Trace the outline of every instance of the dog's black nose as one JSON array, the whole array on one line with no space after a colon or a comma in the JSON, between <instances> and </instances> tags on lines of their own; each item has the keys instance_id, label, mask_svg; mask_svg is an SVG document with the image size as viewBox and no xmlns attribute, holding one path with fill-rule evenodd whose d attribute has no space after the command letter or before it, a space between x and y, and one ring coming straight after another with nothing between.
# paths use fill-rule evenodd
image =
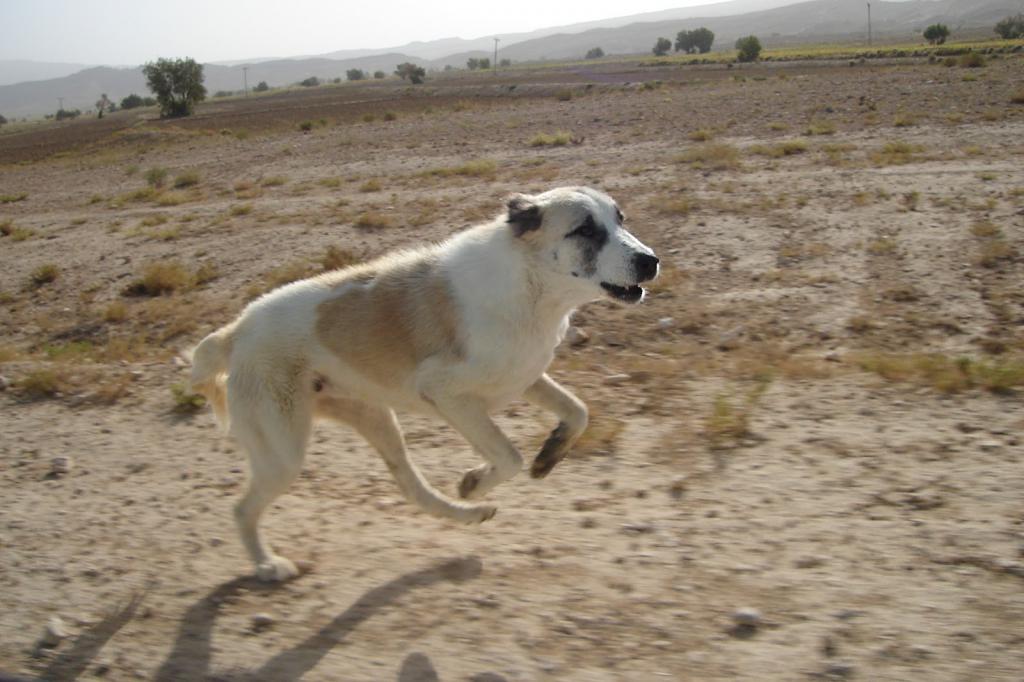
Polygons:
<instances>
[{"instance_id":1,"label":"dog's black nose","mask_svg":"<svg viewBox=\"0 0 1024 682\"><path fill-rule=\"evenodd\" d=\"M634 266L638 282L644 282L652 279L657 275L659 260L656 256L647 254L640 253L635 255L634 260Z\"/></svg>"}]
</instances>

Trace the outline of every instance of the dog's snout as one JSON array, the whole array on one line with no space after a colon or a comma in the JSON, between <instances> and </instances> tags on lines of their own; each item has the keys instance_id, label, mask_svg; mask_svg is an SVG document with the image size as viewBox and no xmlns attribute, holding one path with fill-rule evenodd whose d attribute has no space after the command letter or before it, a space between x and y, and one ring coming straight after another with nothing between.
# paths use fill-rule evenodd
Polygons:
<instances>
[{"instance_id":1,"label":"dog's snout","mask_svg":"<svg viewBox=\"0 0 1024 682\"><path fill-rule=\"evenodd\" d=\"M655 278L658 272L659 259L655 255L639 253L634 256L634 266L638 282L644 282Z\"/></svg>"}]
</instances>

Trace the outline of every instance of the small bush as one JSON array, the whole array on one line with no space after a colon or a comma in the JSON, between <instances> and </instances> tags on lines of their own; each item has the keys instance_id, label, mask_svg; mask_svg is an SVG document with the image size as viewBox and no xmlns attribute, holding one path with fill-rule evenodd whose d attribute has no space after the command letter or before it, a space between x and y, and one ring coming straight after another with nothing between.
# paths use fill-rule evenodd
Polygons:
<instances>
[{"instance_id":1,"label":"small bush","mask_svg":"<svg viewBox=\"0 0 1024 682\"><path fill-rule=\"evenodd\" d=\"M103 313L102 318L105 322L116 323L124 321L127 317L128 312L124 302L116 301L108 305Z\"/></svg>"},{"instance_id":2,"label":"small bush","mask_svg":"<svg viewBox=\"0 0 1024 682\"><path fill-rule=\"evenodd\" d=\"M334 245L329 245L321 260L321 264L324 271L328 271L340 269L359 263L360 259L350 251Z\"/></svg>"},{"instance_id":3,"label":"small bush","mask_svg":"<svg viewBox=\"0 0 1024 682\"><path fill-rule=\"evenodd\" d=\"M260 180L260 185L263 187L271 187L282 186L288 182L288 178L284 176L269 176Z\"/></svg>"},{"instance_id":4,"label":"small bush","mask_svg":"<svg viewBox=\"0 0 1024 682\"><path fill-rule=\"evenodd\" d=\"M124 294L130 296L147 296L154 297L169 294L190 288L194 281L193 276L184 265L177 261L158 261L145 266L141 276L126 287Z\"/></svg>"},{"instance_id":5,"label":"small bush","mask_svg":"<svg viewBox=\"0 0 1024 682\"><path fill-rule=\"evenodd\" d=\"M554 134L537 134L531 139L529 144L533 147L546 146L563 146L567 145L572 141L573 137L570 132L560 131Z\"/></svg>"},{"instance_id":6,"label":"small bush","mask_svg":"<svg viewBox=\"0 0 1024 682\"><path fill-rule=\"evenodd\" d=\"M366 211L360 214L355 221L355 225L360 228L369 229L387 228L392 226L392 221L390 217L378 211Z\"/></svg>"},{"instance_id":7,"label":"small bush","mask_svg":"<svg viewBox=\"0 0 1024 682\"><path fill-rule=\"evenodd\" d=\"M968 52L962 55L959 62L960 66L966 68L977 68L984 67L986 63L985 57L980 53L971 51L973 52Z\"/></svg>"},{"instance_id":8,"label":"small bush","mask_svg":"<svg viewBox=\"0 0 1024 682\"><path fill-rule=\"evenodd\" d=\"M179 174L175 178L173 184L174 188L183 188L197 185L200 181L200 176L198 171L190 170Z\"/></svg>"},{"instance_id":9,"label":"small bush","mask_svg":"<svg viewBox=\"0 0 1024 682\"><path fill-rule=\"evenodd\" d=\"M1024 104L1024 88L1022 88L1013 93L1010 98L1010 102L1014 104Z\"/></svg>"},{"instance_id":10,"label":"small bush","mask_svg":"<svg viewBox=\"0 0 1024 682\"><path fill-rule=\"evenodd\" d=\"M369 193L378 192L382 190L382 185L379 180L375 179L370 179L363 183L359 188L359 192Z\"/></svg>"},{"instance_id":11,"label":"small bush","mask_svg":"<svg viewBox=\"0 0 1024 682\"><path fill-rule=\"evenodd\" d=\"M199 394L192 393L184 384L173 384L171 390L174 404L173 411L178 414L193 414L205 407L206 403L205 397Z\"/></svg>"},{"instance_id":12,"label":"small bush","mask_svg":"<svg viewBox=\"0 0 1024 682\"><path fill-rule=\"evenodd\" d=\"M65 375L48 368L32 370L16 382L14 388L19 395L30 400L38 400L56 397L67 389L68 383Z\"/></svg>"},{"instance_id":13,"label":"small bush","mask_svg":"<svg viewBox=\"0 0 1024 682\"><path fill-rule=\"evenodd\" d=\"M229 213L233 216L241 216L250 214L252 211L252 206L248 204L239 204L231 207Z\"/></svg>"},{"instance_id":14,"label":"small bush","mask_svg":"<svg viewBox=\"0 0 1024 682\"><path fill-rule=\"evenodd\" d=\"M706 129L699 129L689 133L688 138L693 141L698 142L702 142L710 140L714 135L713 131Z\"/></svg>"},{"instance_id":15,"label":"small bush","mask_svg":"<svg viewBox=\"0 0 1024 682\"><path fill-rule=\"evenodd\" d=\"M759 40L756 36L752 36L742 37L735 42L735 47L738 51L737 60L741 62L752 62L757 60L762 50L761 44Z\"/></svg>"},{"instance_id":16,"label":"small bush","mask_svg":"<svg viewBox=\"0 0 1024 682\"><path fill-rule=\"evenodd\" d=\"M604 57L605 53L601 47L595 47L588 50L585 56L585 59L598 59Z\"/></svg>"},{"instance_id":17,"label":"small bush","mask_svg":"<svg viewBox=\"0 0 1024 682\"><path fill-rule=\"evenodd\" d=\"M424 171L422 175L446 177L451 176L484 177L493 176L497 169L497 165L493 160L487 159L477 159L455 167L442 167Z\"/></svg>"},{"instance_id":18,"label":"small bush","mask_svg":"<svg viewBox=\"0 0 1024 682\"><path fill-rule=\"evenodd\" d=\"M24 200L28 197L27 193L21 192L23 193L0 195L0 204L16 203Z\"/></svg>"},{"instance_id":19,"label":"small bush","mask_svg":"<svg viewBox=\"0 0 1024 682\"><path fill-rule=\"evenodd\" d=\"M50 283L56 281L59 275L59 269L57 265L52 263L48 263L40 266L33 270L30 274L30 282L34 288L38 288Z\"/></svg>"},{"instance_id":20,"label":"small bush","mask_svg":"<svg viewBox=\"0 0 1024 682\"><path fill-rule=\"evenodd\" d=\"M678 162L687 163L699 168L711 170L731 170L739 167L739 151L734 147L727 144L709 144L690 149L677 157Z\"/></svg>"},{"instance_id":21,"label":"small bush","mask_svg":"<svg viewBox=\"0 0 1024 682\"><path fill-rule=\"evenodd\" d=\"M383 116L383 120L388 122L397 120L397 113L390 111L386 111Z\"/></svg>"},{"instance_id":22,"label":"small bush","mask_svg":"<svg viewBox=\"0 0 1024 682\"><path fill-rule=\"evenodd\" d=\"M155 188L160 188L164 186L169 171L165 168L159 167L153 167L145 172L144 177L149 186Z\"/></svg>"},{"instance_id":23,"label":"small bush","mask_svg":"<svg viewBox=\"0 0 1024 682\"><path fill-rule=\"evenodd\" d=\"M253 88L255 92L264 92L269 90L270 88L266 81L261 81Z\"/></svg>"},{"instance_id":24,"label":"small bush","mask_svg":"<svg viewBox=\"0 0 1024 682\"><path fill-rule=\"evenodd\" d=\"M805 131L805 134L810 136L821 135L831 135L835 133L836 129L834 124L828 121L812 120Z\"/></svg>"},{"instance_id":25,"label":"small bush","mask_svg":"<svg viewBox=\"0 0 1024 682\"><path fill-rule=\"evenodd\" d=\"M315 87L320 85L320 81L316 76L303 79L299 84L305 87Z\"/></svg>"},{"instance_id":26,"label":"small bush","mask_svg":"<svg viewBox=\"0 0 1024 682\"><path fill-rule=\"evenodd\" d=\"M315 124L311 121L307 120L302 122L298 125L298 129L303 132L308 132L312 130Z\"/></svg>"}]
</instances>

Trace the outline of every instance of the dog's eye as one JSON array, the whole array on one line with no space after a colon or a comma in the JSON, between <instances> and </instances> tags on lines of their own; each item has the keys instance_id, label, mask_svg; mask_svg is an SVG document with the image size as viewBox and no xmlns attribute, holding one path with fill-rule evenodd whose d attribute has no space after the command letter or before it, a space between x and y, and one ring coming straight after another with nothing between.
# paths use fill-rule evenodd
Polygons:
<instances>
[{"instance_id":1,"label":"dog's eye","mask_svg":"<svg viewBox=\"0 0 1024 682\"><path fill-rule=\"evenodd\" d=\"M587 239L594 239L598 234L597 227L592 216L588 216L582 224L566 236L569 237L578 236Z\"/></svg>"}]
</instances>

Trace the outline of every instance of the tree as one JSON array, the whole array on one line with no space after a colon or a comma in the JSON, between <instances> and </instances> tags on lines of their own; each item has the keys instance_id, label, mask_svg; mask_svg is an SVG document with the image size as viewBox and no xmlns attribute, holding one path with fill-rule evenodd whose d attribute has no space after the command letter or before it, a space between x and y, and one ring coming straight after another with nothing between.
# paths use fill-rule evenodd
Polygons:
<instances>
[{"instance_id":1,"label":"tree","mask_svg":"<svg viewBox=\"0 0 1024 682\"><path fill-rule=\"evenodd\" d=\"M470 70L477 70L480 66L480 60L477 58L469 58L467 61L467 68Z\"/></svg>"},{"instance_id":2,"label":"tree","mask_svg":"<svg viewBox=\"0 0 1024 682\"><path fill-rule=\"evenodd\" d=\"M0 127L8 122L6 118L2 115L0 115Z\"/></svg>"},{"instance_id":3,"label":"tree","mask_svg":"<svg viewBox=\"0 0 1024 682\"><path fill-rule=\"evenodd\" d=\"M269 90L270 88L266 81L260 81L254 88L254 92L264 92Z\"/></svg>"},{"instance_id":4,"label":"tree","mask_svg":"<svg viewBox=\"0 0 1024 682\"><path fill-rule=\"evenodd\" d=\"M679 31L677 35L675 43L675 51L678 52L692 53L696 49L693 42L692 31Z\"/></svg>"},{"instance_id":5,"label":"tree","mask_svg":"<svg viewBox=\"0 0 1024 682\"><path fill-rule=\"evenodd\" d=\"M659 37L652 49L653 54L657 56L665 56L672 47L672 42L665 38Z\"/></svg>"},{"instance_id":6,"label":"tree","mask_svg":"<svg viewBox=\"0 0 1024 682\"><path fill-rule=\"evenodd\" d=\"M67 110L62 108L57 111L55 116L56 120L61 121L61 120L77 118L81 113L79 109Z\"/></svg>"},{"instance_id":7,"label":"tree","mask_svg":"<svg viewBox=\"0 0 1024 682\"><path fill-rule=\"evenodd\" d=\"M398 65L395 70L395 74L404 80L407 79L413 84L421 84L425 77L425 69L414 64L414 63L407 62Z\"/></svg>"},{"instance_id":8,"label":"tree","mask_svg":"<svg viewBox=\"0 0 1024 682\"><path fill-rule=\"evenodd\" d=\"M378 70L373 73L374 79L378 80L386 78L386 74L383 70Z\"/></svg>"},{"instance_id":9,"label":"tree","mask_svg":"<svg viewBox=\"0 0 1024 682\"><path fill-rule=\"evenodd\" d=\"M350 69L346 71L346 76L347 80L352 81L357 81L366 79L366 74L363 70L359 69Z\"/></svg>"},{"instance_id":10,"label":"tree","mask_svg":"<svg viewBox=\"0 0 1024 682\"><path fill-rule=\"evenodd\" d=\"M1014 16L1009 16L1001 20L995 25L994 30L998 35L1004 39L1013 39L1024 38L1024 14L1018 14Z\"/></svg>"},{"instance_id":11,"label":"tree","mask_svg":"<svg viewBox=\"0 0 1024 682\"><path fill-rule=\"evenodd\" d=\"M504 68L510 67L512 64L512 60L508 58L504 58L499 61L499 67Z\"/></svg>"},{"instance_id":12,"label":"tree","mask_svg":"<svg viewBox=\"0 0 1024 682\"><path fill-rule=\"evenodd\" d=\"M947 26L943 24L934 24L927 27L923 33L923 37L931 44L943 44L946 40L950 33L950 32Z\"/></svg>"},{"instance_id":13,"label":"tree","mask_svg":"<svg viewBox=\"0 0 1024 682\"><path fill-rule=\"evenodd\" d=\"M751 36L743 37L737 40L735 46L739 53L737 59L741 62L751 62L757 60L762 49L759 39L755 36Z\"/></svg>"},{"instance_id":14,"label":"tree","mask_svg":"<svg viewBox=\"0 0 1024 682\"><path fill-rule=\"evenodd\" d=\"M585 58L588 59L595 59L599 58L604 57L604 50L600 47L596 47L591 49L586 53Z\"/></svg>"},{"instance_id":15,"label":"tree","mask_svg":"<svg viewBox=\"0 0 1024 682\"><path fill-rule=\"evenodd\" d=\"M713 44L715 36L713 32L703 26L690 32L691 42L698 52L702 54L709 52Z\"/></svg>"},{"instance_id":16,"label":"tree","mask_svg":"<svg viewBox=\"0 0 1024 682\"><path fill-rule=\"evenodd\" d=\"M303 80L299 82L301 86L308 87L316 87L320 85L320 81L317 77L313 76Z\"/></svg>"},{"instance_id":17,"label":"tree","mask_svg":"<svg viewBox=\"0 0 1024 682\"><path fill-rule=\"evenodd\" d=\"M143 71L149 88L155 96L161 110L161 117L185 116L191 114L196 104L205 99L207 92L203 84L204 77L202 65L189 58L172 60L161 58L155 63L144 64Z\"/></svg>"},{"instance_id":18,"label":"tree","mask_svg":"<svg viewBox=\"0 0 1024 682\"><path fill-rule=\"evenodd\" d=\"M480 58L479 62L479 66L480 70L487 70L491 68L491 60L488 58Z\"/></svg>"}]
</instances>

